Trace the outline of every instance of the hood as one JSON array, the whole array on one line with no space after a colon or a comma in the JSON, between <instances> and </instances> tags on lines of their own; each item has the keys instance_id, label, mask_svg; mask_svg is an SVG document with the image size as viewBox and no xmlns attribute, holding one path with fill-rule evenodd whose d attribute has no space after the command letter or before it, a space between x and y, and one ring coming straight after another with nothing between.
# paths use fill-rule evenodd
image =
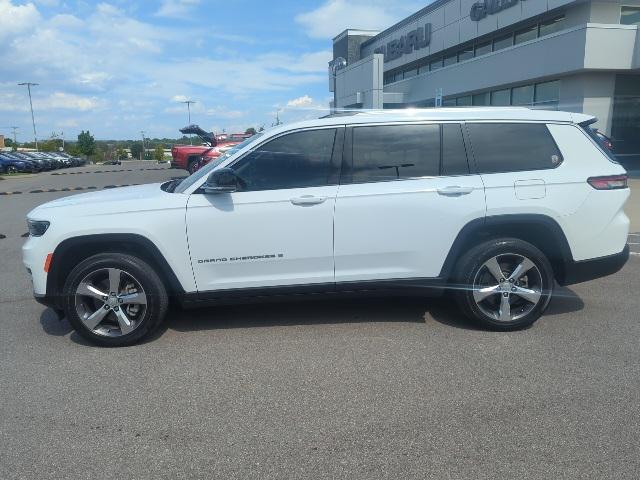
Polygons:
<instances>
[{"instance_id":1,"label":"hood","mask_svg":"<svg viewBox=\"0 0 640 480\"><path fill-rule=\"evenodd\" d=\"M161 183L117 188L73 195L45 203L37 207L28 214L28 218L48 220L51 216L70 214L76 216L110 215L124 213L157 210L175 207L187 202L187 196L181 194L167 193L161 189Z\"/></svg>"}]
</instances>

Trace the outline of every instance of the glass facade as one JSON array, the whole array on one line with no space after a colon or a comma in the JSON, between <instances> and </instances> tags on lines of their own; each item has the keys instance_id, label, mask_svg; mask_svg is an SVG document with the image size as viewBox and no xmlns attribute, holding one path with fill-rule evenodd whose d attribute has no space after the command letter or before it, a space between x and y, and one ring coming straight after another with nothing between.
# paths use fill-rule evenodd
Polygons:
<instances>
[{"instance_id":1,"label":"glass facade","mask_svg":"<svg viewBox=\"0 0 640 480\"><path fill-rule=\"evenodd\" d=\"M496 34L493 38L485 38L473 43L468 43L458 49L450 51L442 57L442 53L424 59L419 63L403 69L385 73L384 80L385 85L401 80L408 77L401 74L406 69L422 74L474 58L479 57L525 42L554 33L564 28L564 16L559 16L550 19L538 21L511 31L507 33ZM632 15L628 18L633 19Z\"/></svg>"},{"instance_id":2,"label":"glass facade","mask_svg":"<svg viewBox=\"0 0 640 480\"><path fill-rule=\"evenodd\" d=\"M640 75L618 75L616 78L611 136L616 154L623 155L632 155L640 157Z\"/></svg>"},{"instance_id":3,"label":"glass facade","mask_svg":"<svg viewBox=\"0 0 640 480\"><path fill-rule=\"evenodd\" d=\"M502 89L478 93L473 95L468 95L457 97L448 97L442 103L451 106L455 105L460 106L526 106L545 109L557 110L559 104L560 82L556 80L542 83L524 85L511 88Z\"/></svg>"}]
</instances>

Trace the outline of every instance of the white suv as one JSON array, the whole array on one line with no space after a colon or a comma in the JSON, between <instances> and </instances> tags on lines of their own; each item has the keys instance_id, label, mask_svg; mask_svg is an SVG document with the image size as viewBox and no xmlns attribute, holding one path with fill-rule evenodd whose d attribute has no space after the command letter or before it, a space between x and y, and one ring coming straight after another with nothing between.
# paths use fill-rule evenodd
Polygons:
<instances>
[{"instance_id":1,"label":"white suv","mask_svg":"<svg viewBox=\"0 0 640 480\"><path fill-rule=\"evenodd\" d=\"M628 259L627 235L630 222L622 209L629 196L625 170L606 155L590 135L593 117L580 114L512 108L488 109L438 109L350 113L278 127L246 141L185 180L76 195L46 203L27 214L31 236L23 247L24 263L31 273L36 299L64 313L79 333L97 344L114 346L134 343L156 328L166 314L170 296L187 307L306 294L432 295L450 291L465 314L487 327L504 330L529 326L541 316L551 299L555 280L562 286L617 272Z\"/></svg>"}]
</instances>

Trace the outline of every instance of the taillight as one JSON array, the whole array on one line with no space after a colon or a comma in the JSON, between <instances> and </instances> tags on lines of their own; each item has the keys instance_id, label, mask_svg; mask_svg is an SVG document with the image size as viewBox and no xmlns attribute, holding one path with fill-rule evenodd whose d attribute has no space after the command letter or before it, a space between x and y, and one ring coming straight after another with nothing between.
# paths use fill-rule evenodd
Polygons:
<instances>
[{"instance_id":1,"label":"taillight","mask_svg":"<svg viewBox=\"0 0 640 480\"><path fill-rule=\"evenodd\" d=\"M606 176L592 177L588 178L588 182L594 189L601 190L607 190L622 189L627 188L628 184L628 179L627 175L613 175L611 176Z\"/></svg>"}]
</instances>

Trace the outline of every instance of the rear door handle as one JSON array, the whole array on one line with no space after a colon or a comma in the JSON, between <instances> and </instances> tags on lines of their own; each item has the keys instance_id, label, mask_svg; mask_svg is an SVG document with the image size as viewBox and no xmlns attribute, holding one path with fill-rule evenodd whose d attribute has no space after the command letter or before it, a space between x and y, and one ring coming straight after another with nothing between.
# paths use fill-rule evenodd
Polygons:
<instances>
[{"instance_id":1,"label":"rear door handle","mask_svg":"<svg viewBox=\"0 0 640 480\"><path fill-rule=\"evenodd\" d=\"M449 186L441 188L437 189L438 194L445 196L458 196L470 194L474 189L473 187Z\"/></svg>"},{"instance_id":2,"label":"rear door handle","mask_svg":"<svg viewBox=\"0 0 640 480\"><path fill-rule=\"evenodd\" d=\"M293 205L304 206L310 206L320 204L326 201L327 197L318 197L311 195L305 195L300 197L291 198L290 201Z\"/></svg>"}]
</instances>

